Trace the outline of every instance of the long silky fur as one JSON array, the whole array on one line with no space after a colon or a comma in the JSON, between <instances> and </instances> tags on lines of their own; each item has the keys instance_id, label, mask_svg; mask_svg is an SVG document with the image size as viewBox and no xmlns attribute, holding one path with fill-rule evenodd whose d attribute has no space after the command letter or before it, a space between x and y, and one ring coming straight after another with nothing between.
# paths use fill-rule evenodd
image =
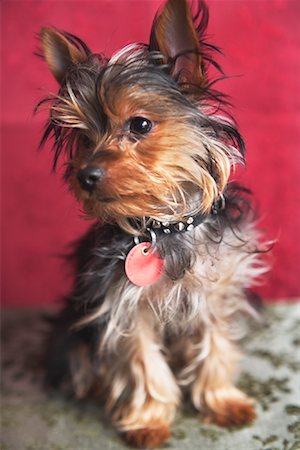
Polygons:
<instances>
[{"instance_id":1,"label":"long silky fur","mask_svg":"<svg viewBox=\"0 0 300 450\"><path fill-rule=\"evenodd\" d=\"M73 293L70 297L66 308L59 321L59 327L62 322L67 329L72 326L74 335L83 335L94 336L89 345L101 337L102 342L104 334L106 343L111 339L109 346L116 348L118 340L122 335L130 334L138 308L143 289L130 286L124 271L124 263L129 250L135 245L133 237L114 224L95 224L85 237L76 244L74 254L72 258L76 266L77 277ZM248 292L252 282L261 276L267 269L261 254L264 252L251 226L247 225L254 216L247 195L241 187L234 185L229 185L226 196L227 208L217 216L212 216L194 232L163 237L157 241L157 249L164 259L166 276L173 281L168 287L167 298L163 297L161 302L149 303L157 318L169 329L174 319L178 334L182 331L180 323L188 324L193 319L198 316L205 320L203 315L205 304L199 300L199 295L192 301L184 301L184 290L180 286L185 275L192 276L200 247L204 258L211 253L212 259L219 246L231 248L248 260L250 273L248 280L241 279L237 284L237 298L231 315L243 311L257 317L257 313L247 300ZM111 286L119 286L110 296ZM247 243L251 236L251 246ZM164 289L159 286L158 291ZM248 230L245 234L245 225Z\"/></svg>"},{"instance_id":2,"label":"long silky fur","mask_svg":"<svg viewBox=\"0 0 300 450\"><path fill-rule=\"evenodd\" d=\"M41 143L53 138L54 169L61 157L67 158L65 176L75 193L81 195L76 173L83 165L93 162L98 158L107 165L118 160L109 147L110 138L117 140L111 129L112 118L117 122L115 105L121 105L123 91L131 99L154 91L157 102L153 112L163 117L168 106L167 123L180 130L180 124L187 133L186 152L178 164L184 160L181 180L198 189L195 200L203 206L193 207L195 190L190 193L176 178L180 171L170 153L168 146L173 150L172 141L160 149L166 156L160 179L150 172L142 154L140 168L135 156L130 167L139 168L138 181L144 177L158 198L163 179L171 192L164 205L159 204L153 217L141 210L140 217L126 215L128 204L122 205L118 215L110 217L104 215L76 245L72 259L77 273L74 288L60 317L56 320L47 355L48 377L51 383L58 384L65 379L71 379L76 395L82 398L92 390L103 397L107 410L118 429L125 432L134 430L159 429L165 438L180 401L179 385L190 390L193 404L197 409L206 408L215 413L217 423L227 418L230 425L231 410L238 423L248 423L255 417L252 403L231 384L235 363L239 355L234 343L245 332L239 316L246 313L257 317L255 309L247 300L249 289L268 268L263 260L259 234L255 229L255 216L251 208L247 190L233 183L227 183L231 167L238 163L244 164L244 142L233 120L225 111L228 101L215 88L216 80L206 81L199 87L172 77L176 58L167 60L159 51L153 31L149 44L133 44L117 52L110 60L102 55L92 53L85 44L73 35L63 34L86 58L69 67L58 94L42 100L37 108L48 106L50 115ZM124 267L126 257L134 244L134 235L146 240L145 230L148 217L176 221L180 215L176 208L181 202L191 214L204 213L204 221L193 230L185 233L157 236L156 248L164 261L164 275L153 286L137 287L128 280ZM202 1L193 12L194 25L201 42L202 67L206 74L213 68L223 75L213 56L218 49L207 42L205 36L209 12ZM221 192L225 195L225 209L211 215L211 206ZM94 196L83 193L85 201L90 201L92 219L100 216ZM143 186L130 200L133 206L143 204ZM123 125L122 132L128 148L139 140L127 135ZM135 444L143 443L143 434L133 437ZM180 136L170 130L170 138L180 142ZM163 128L160 136L169 137ZM127 179L135 181L134 172Z\"/></svg>"}]
</instances>

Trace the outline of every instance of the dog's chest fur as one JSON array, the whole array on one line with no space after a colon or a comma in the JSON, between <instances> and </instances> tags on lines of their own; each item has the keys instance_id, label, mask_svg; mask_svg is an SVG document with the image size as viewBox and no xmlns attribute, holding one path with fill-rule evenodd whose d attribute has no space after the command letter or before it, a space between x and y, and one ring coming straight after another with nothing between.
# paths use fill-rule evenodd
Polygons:
<instances>
[{"instance_id":1,"label":"dog's chest fur","mask_svg":"<svg viewBox=\"0 0 300 450\"><path fill-rule=\"evenodd\" d=\"M257 232L251 224L240 225L239 233L228 227L223 231L222 239L213 235L206 224L202 224L194 230L181 235L170 236L158 241L158 247L165 260L165 270L160 280L152 285L144 287L135 286L128 279L124 271L125 260L134 239L128 235L119 235L115 230L108 245L107 242L108 227L103 235L107 245L102 245L102 239L94 239L94 247L89 249L90 255L79 276L80 284L80 302L84 301L84 296L90 307L86 311L84 323L97 319L108 323L102 342L114 346L120 337L130 334L137 325L139 314L156 323L155 327L164 333L183 334L216 321L226 319L242 311L253 311L247 300L245 289L251 286L253 282L265 269L260 260L260 255L256 252L258 244Z\"/></svg>"}]
</instances>

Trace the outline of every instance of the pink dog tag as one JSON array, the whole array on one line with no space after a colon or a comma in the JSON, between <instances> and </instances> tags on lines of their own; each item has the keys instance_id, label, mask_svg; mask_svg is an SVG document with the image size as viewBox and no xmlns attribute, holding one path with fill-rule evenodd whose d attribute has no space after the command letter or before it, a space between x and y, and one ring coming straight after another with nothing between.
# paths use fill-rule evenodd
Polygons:
<instances>
[{"instance_id":1,"label":"pink dog tag","mask_svg":"<svg viewBox=\"0 0 300 450\"><path fill-rule=\"evenodd\" d=\"M125 272L128 278L131 282L137 286L145 286L150 285L158 281L162 274L164 265L163 261L159 256L158 252L148 248L152 245L148 242L144 242L137 245L131 249L126 258L125 263Z\"/></svg>"}]
</instances>

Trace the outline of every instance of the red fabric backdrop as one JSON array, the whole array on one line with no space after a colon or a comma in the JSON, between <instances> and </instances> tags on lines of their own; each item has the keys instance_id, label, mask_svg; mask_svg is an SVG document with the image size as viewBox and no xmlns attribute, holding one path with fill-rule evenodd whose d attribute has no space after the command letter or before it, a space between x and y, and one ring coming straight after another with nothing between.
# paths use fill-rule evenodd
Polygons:
<instances>
[{"instance_id":1,"label":"red fabric backdrop","mask_svg":"<svg viewBox=\"0 0 300 450\"><path fill-rule=\"evenodd\" d=\"M2 2L2 22L3 43L2 84L3 112L1 121L2 129L2 195L2 242L3 246L2 297L4 303L10 305L31 305L42 306L53 302L69 289L71 279L65 264L59 257L65 250L68 243L81 234L88 224L80 219L79 209L59 177L50 174L51 157L47 151L40 153L36 152L44 118L43 114L32 118L34 104L49 91L56 91L56 85L43 62L34 56L37 45L36 34L42 25L52 25L79 35L95 51L105 51L108 55L125 44L137 41L147 41L152 20L160 1L153 0L47 1L7 1ZM300 176L299 95L300 2L279 0L258 1L208 0L211 15L209 29L213 42L221 47L227 58L219 58L227 74L238 76L222 83L221 89L231 95L236 108L235 114L247 143L248 171L242 176L243 182L253 190L262 215L261 226L268 231L266 236L279 239L273 251L273 270L260 290L265 298L294 298L300 294L300 263L299 240L300 221L299 206L299 180Z\"/></svg>"}]
</instances>

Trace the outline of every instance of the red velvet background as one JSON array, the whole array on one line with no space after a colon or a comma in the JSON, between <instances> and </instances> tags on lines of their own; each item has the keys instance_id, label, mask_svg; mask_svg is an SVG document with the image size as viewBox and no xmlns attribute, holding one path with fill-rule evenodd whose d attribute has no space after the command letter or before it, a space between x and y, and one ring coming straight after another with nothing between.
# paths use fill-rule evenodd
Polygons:
<instances>
[{"instance_id":1,"label":"red velvet background","mask_svg":"<svg viewBox=\"0 0 300 450\"><path fill-rule=\"evenodd\" d=\"M2 220L3 224L2 233L2 298L5 305L31 305L42 306L53 302L69 289L71 278L66 265L59 257L65 250L68 243L81 234L88 224L80 219L79 208L68 193L59 176L50 174L51 158L47 149L38 155L37 148L45 116L41 114L33 118L32 113L35 103L49 91L56 91L56 85L44 63L33 55L37 45L36 34L42 25L53 25L78 35L95 51L105 51L108 55L125 44L136 41L147 41L152 20L160 1L155 0L45 1L6 1L2 2L2 30L3 36L2 73ZM237 75L218 87L232 96L235 107L235 114L247 144L248 170L242 177L243 182L253 190L262 215L261 225L269 238L279 238L272 255L274 268L260 291L266 299L293 298L300 295L300 262L299 239L300 222L299 205L300 152L299 117L300 60L299 56L300 40L300 1L277 0L258 1L208 0L210 11L209 33L213 42L221 47L226 56L219 58L227 75Z\"/></svg>"}]
</instances>

